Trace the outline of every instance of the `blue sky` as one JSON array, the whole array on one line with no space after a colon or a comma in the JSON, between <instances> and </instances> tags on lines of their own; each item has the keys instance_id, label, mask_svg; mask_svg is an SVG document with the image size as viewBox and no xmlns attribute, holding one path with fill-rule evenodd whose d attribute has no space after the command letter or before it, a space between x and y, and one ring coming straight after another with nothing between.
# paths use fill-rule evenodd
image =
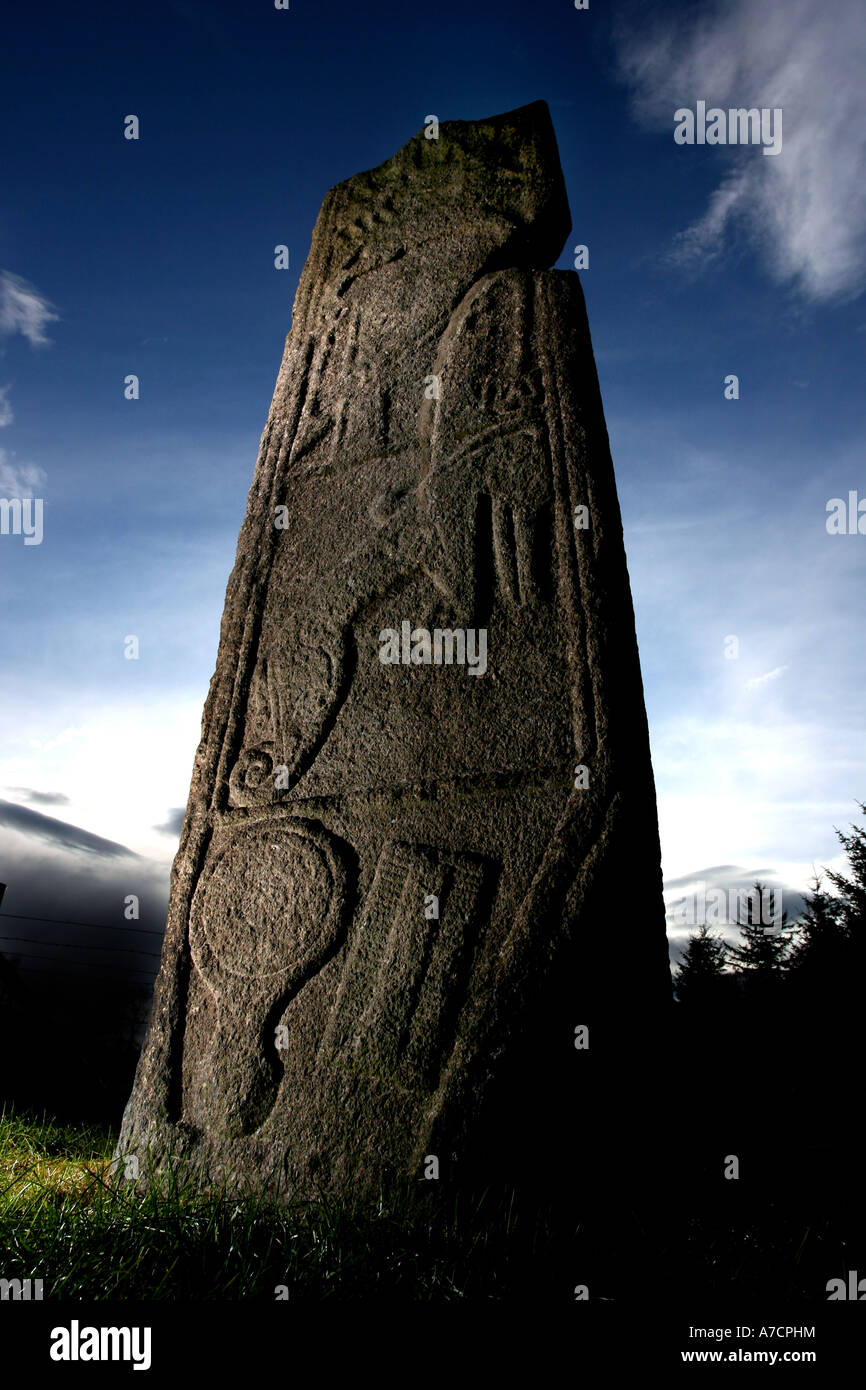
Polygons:
<instances>
[{"instance_id":1,"label":"blue sky","mask_svg":"<svg viewBox=\"0 0 866 1390\"><path fill-rule=\"evenodd\" d=\"M487 3L274 5L183 1L138 7L41 5L7 19L0 93L3 156L0 267L0 496L44 499L43 543L0 534L0 643L4 718L0 732L0 878L10 885L3 911L115 921L120 893L141 891L157 929L216 650L224 593L297 284L320 203L333 183L385 160L435 113L441 120L482 118L543 97L556 129L575 230L557 265L571 267L575 243L590 247L583 278L624 520L658 793L665 873L672 901L697 882L736 886L760 875L795 894L819 865L839 863L833 825L847 825L865 793L862 602L866 536L827 534L828 499L866 493L864 395L866 236L864 17L860 0L727 0L720 4ZM783 109L783 151L774 158L751 146L676 145L673 112L698 103ZM140 377L140 400L123 399L127 374ZM140 139L123 139L126 115L140 117ZM290 269L274 269L275 245L289 246ZM139 660L124 660L124 638L139 638ZM739 376L739 400L725 400L724 380Z\"/></svg>"}]
</instances>

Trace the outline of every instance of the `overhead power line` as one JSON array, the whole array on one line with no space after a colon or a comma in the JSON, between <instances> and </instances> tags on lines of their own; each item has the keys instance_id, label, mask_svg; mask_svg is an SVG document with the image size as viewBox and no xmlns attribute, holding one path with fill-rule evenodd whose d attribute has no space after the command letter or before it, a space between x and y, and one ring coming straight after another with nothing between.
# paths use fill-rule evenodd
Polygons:
<instances>
[{"instance_id":1,"label":"overhead power line","mask_svg":"<svg viewBox=\"0 0 866 1390\"><path fill-rule=\"evenodd\" d=\"M125 932L132 931L162 937L165 932L133 926L127 927L121 927L113 925L74 921L66 919L55 919L47 917L1 912L0 919L9 918L17 920L35 921L52 924L76 926L101 930L108 930Z\"/></svg>"},{"instance_id":2,"label":"overhead power line","mask_svg":"<svg viewBox=\"0 0 866 1390\"><path fill-rule=\"evenodd\" d=\"M48 963L57 962L67 967L73 963L64 957L16 951L8 956L7 960L24 959L29 959ZM146 970L124 965L121 970L126 974L139 974L153 980L156 970ZM78 961L74 963L80 968L86 969L90 965L96 968L107 963L101 962L89 962ZM53 972L58 974L64 972Z\"/></svg>"},{"instance_id":3,"label":"overhead power line","mask_svg":"<svg viewBox=\"0 0 866 1390\"><path fill-rule=\"evenodd\" d=\"M26 944L35 944L57 946L66 949L72 949L90 951L109 951L150 957L156 959L161 959L161 954L129 947L90 945L78 943L57 941L49 941L44 939L34 938L0 937L0 947L6 942L20 942Z\"/></svg>"}]
</instances>

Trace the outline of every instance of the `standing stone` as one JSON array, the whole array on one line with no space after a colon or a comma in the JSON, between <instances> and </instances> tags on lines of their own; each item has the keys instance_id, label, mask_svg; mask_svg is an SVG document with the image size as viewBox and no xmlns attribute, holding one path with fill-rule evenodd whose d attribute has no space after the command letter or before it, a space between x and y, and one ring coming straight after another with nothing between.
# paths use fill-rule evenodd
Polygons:
<instances>
[{"instance_id":1,"label":"standing stone","mask_svg":"<svg viewBox=\"0 0 866 1390\"><path fill-rule=\"evenodd\" d=\"M388 1180L574 1165L576 1147L601 1143L605 1107L628 1110L634 1075L670 994L654 786L620 516L581 288L575 271L551 271L571 224L549 111L539 102L485 121L441 123L437 140L421 132L381 166L337 185L326 197L313 233L242 526L178 855L152 1018L123 1125L117 1156L182 1154L209 1177L305 1191L332 1187L376 1192Z\"/></svg>"}]
</instances>

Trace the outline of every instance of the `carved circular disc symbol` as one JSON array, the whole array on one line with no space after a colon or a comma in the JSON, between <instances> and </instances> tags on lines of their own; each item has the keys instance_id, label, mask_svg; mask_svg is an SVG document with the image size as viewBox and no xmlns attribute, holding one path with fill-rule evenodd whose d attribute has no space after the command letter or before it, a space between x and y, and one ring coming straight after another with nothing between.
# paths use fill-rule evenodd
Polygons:
<instances>
[{"instance_id":1,"label":"carved circular disc symbol","mask_svg":"<svg viewBox=\"0 0 866 1390\"><path fill-rule=\"evenodd\" d=\"M207 977L214 966L231 974L251 978L301 973L336 941L340 924L342 872L330 849L303 830L280 826L237 835L206 864L193 903L191 918L194 956Z\"/></svg>"}]
</instances>

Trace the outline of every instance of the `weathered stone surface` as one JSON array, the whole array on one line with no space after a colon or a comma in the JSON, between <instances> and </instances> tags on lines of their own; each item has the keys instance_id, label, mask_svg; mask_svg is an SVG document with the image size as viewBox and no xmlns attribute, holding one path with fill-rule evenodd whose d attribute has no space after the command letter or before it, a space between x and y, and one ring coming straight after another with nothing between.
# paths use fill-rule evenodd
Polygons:
<instances>
[{"instance_id":1,"label":"weathered stone surface","mask_svg":"<svg viewBox=\"0 0 866 1390\"><path fill-rule=\"evenodd\" d=\"M654 789L621 524L579 276L551 269L571 226L550 116L541 102L486 121L442 123L437 141L419 134L382 166L341 183L326 196L313 234L242 527L173 882L166 939L150 1027L124 1120L118 1155L180 1151L215 1179L238 1174L266 1184L374 1188L391 1177L421 1173L434 1154L443 1177L541 1147L545 1164L563 1162L575 1119L598 1107L573 1031L585 1023L606 1084L633 1059L640 1024L669 993ZM404 658L404 631L425 658L423 632L469 632L471 665ZM385 663L387 629L399 635L396 663Z\"/></svg>"}]
</instances>

